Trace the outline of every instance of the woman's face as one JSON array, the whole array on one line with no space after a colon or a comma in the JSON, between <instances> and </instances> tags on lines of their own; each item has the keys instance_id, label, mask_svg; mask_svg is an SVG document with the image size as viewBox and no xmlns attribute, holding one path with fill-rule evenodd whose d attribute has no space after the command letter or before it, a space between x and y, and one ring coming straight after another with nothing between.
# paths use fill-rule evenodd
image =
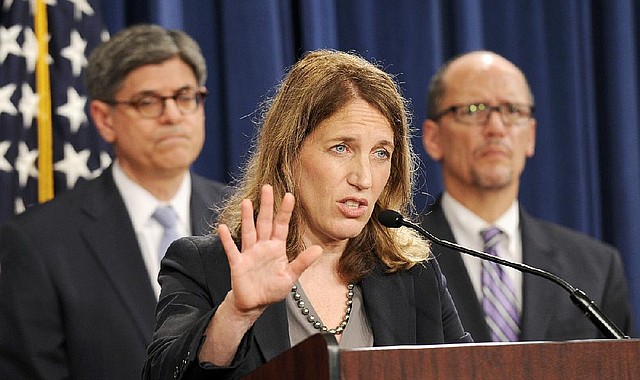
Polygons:
<instances>
[{"instance_id":1,"label":"woman's face","mask_svg":"<svg viewBox=\"0 0 640 380\"><path fill-rule=\"evenodd\" d=\"M350 238L357 237L371 217L375 204L389 179L394 143L393 131L387 119L378 111L362 99L355 99L319 125L303 142L295 169L297 184L297 206L302 208L302 226L303 238L306 244L318 244L324 246L344 246Z\"/></svg>"}]
</instances>

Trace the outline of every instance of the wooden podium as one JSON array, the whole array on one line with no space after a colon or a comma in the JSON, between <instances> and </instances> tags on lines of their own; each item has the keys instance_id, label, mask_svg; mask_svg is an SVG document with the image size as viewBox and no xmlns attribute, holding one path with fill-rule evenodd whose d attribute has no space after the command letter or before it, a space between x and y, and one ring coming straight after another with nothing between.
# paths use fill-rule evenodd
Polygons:
<instances>
[{"instance_id":1,"label":"wooden podium","mask_svg":"<svg viewBox=\"0 0 640 380\"><path fill-rule=\"evenodd\" d=\"M594 340L559 342L486 343L416 346L398 346L340 350L333 336L317 334L282 354L259 368L243 379L309 379L314 380L365 379L560 379L640 379L640 339L616 340Z\"/></svg>"}]
</instances>

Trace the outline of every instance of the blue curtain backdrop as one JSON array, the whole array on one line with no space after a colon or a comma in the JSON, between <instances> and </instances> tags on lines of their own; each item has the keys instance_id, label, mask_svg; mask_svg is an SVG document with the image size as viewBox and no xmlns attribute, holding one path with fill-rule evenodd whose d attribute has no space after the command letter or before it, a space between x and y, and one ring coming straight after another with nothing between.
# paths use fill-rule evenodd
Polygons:
<instances>
[{"instance_id":1,"label":"blue curtain backdrop","mask_svg":"<svg viewBox=\"0 0 640 380\"><path fill-rule=\"evenodd\" d=\"M415 128L419 128L425 116L427 80L444 60L463 52L476 49L491 49L503 55L521 67L530 80L535 97L538 134L536 155L528 163L522 183L521 202L534 215L577 229L615 245L623 254L637 326L640 326L640 173L638 36L640 21L640 5L632 0L341 0L128 0L101 0L106 23L112 33L132 23L151 22L185 30L197 39L203 48L210 70L207 86L211 95L207 100L207 143L194 169L205 176L228 182L246 157L254 131L255 108L281 79L284 72L304 51L319 48L354 50L383 64L386 70L397 75L407 96L413 103ZM428 159L417 136L415 146L423 161L416 204L420 210L441 191L439 166Z\"/></svg>"}]
</instances>

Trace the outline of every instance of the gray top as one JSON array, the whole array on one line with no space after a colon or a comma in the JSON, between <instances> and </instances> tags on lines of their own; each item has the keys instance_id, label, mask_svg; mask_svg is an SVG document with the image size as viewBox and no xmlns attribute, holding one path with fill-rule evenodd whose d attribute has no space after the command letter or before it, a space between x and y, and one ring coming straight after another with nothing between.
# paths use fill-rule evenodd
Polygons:
<instances>
[{"instance_id":1,"label":"gray top","mask_svg":"<svg viewBox=\"0 0 640 380\"><path fill-rule=\"evenodd\" d=\"M352 309L349 321L339 340L339 347L346 349L352 348L373 347L373 336L370 324L363 306L362 299L362 293L360 287L356 285L353 290L354 294L352 305ZM286 298L286 305L291 346L294 346L312 335L321 332L316 329L307 321L306 316L302 315L301 310L297 305L290 293ZM320 319L314 309L300 284L296 282L298 292L303 298L312 315L318 320ZM334 326L327 326L330 328L336 327Z\"/></svg>"}]
</instances>

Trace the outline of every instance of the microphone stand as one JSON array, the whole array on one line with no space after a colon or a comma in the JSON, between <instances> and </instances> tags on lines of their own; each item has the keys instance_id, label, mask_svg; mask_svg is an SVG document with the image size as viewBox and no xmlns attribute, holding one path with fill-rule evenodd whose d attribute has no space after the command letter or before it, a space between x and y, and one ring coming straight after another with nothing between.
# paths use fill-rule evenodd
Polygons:
<instances>
[{"instance_id":1,"label":"microphone stand","mask_svg":"<svg viewBox=\"0 0 640 380\"><path fill-rule=\"evenodd\" d=\"M593 301L589 298L585 292L573 286L565 280L550 272L522 263L513 262L484 252L475 250L438 238L418 225L404 219L402 215L395 211L391 210L385 210L380 215L379 219L383 225L387 227L396 228L401 226L405 226L413 229L437 244L458 251L486 260L510 267L520 271L543 277L559 285L570 293L570 298L585 314L591 321L607 338L614 339L631 339L626 335L606 317Z\"/></svg>"}]
</instances>

